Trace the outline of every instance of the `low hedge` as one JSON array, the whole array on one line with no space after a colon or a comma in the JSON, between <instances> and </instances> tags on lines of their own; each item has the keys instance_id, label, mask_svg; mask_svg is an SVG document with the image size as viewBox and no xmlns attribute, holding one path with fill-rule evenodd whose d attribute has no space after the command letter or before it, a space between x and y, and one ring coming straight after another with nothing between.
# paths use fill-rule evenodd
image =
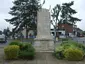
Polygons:
<instances>
[{"instance_id":1,"label":"low hedge","mask_svg":"<svg viewBox=\"0 0 85 64\"><path fill-rule=\"evenodd\" d=\"M5 58L8 59L17 59L18 57L19 50L19 46L15 45L13 45L9 46L11 45L8 46L4 48Z\"/></svg>"}]
</instances>

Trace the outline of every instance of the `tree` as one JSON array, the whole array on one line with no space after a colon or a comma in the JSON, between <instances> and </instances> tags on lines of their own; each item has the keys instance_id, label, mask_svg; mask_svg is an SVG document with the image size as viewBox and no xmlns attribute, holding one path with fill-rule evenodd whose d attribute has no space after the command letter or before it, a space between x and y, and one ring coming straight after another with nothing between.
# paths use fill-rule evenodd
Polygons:
<instances>
[{"instance_id":1,"label":"tree","mask_svg":"<svg viewBox=\"0 0 85 64\"><path fill-rule=\"evenodd\" d=\"M77 21L81 21L82 20L72 16L77 13L76 10L72 9L71 6L74 5L74 1L69 2L71 3L63 3L61 7L62 7L61 12L61 19L59 23L69 24L70 25L74 26ZM65 30L67 35L69 34L67 30Z\"/></svg>"},{"instance_id":2,"label":"tree","mask_svg":"<svg viewBox=\"0 0 85 64\"><path fill-rule=\"evenodd\" d=\"M56 35L59 35L57 34L56 34L57 28L56 27L58 26L59 16L61 9L60 5L58 4L53 8L52 12L52 16L51 14L52 18L51 23L53 25L54 29L54 43L56 43Z\"/></svg>"},{"instance_id":3,"label":"tree","mask_svg":"<svg viewBox=\"0 0 85 64\"><path fill-rule=\"evenodd\" d=\"M5 35L5 38L10 36L11 32L9 28L7 27L8 28L3 30L3 34Z\"/></svg>"},{"instance_id":4,"label":"tree","mask_svg":"<svg viewBox=\"0 0 85 64\"><path fill-rule=\"evenodd\" d=\"M85 37L85 31L84 31L82 33Z\"/></svg>"},{"instance_id":5,"label":"tree","mask_svg":"<svg viewBox=\"0 0 85 64\"><path fill-rule=\"evenodd\" d=\"M28 31L31 29L36 30L36 26L37 16L37 12L41 7L40 1L38 0L16 0L13 2L14 6L10 9L12 10L8 13L14 16L12 17L14 18L8 19L5 20L16 27L12 30L15 32L19 32L17 31L24 29L22 28L26 29L26 38L28 38Z\"/></svg>"},{"instance_id":6,"label":"tree","mask_svg":"<svg viewBox=\"0 0 85 64\"><path fill-rule=\"evenodd\" d=\"M71 6L74 5L74 1L73 1L69 3L63 3L61 7L62 7L61 12L61 18L60 23L69 23L73 25L78 21L80 21L82 20L75 17L72 16L72 15L77 13L73 8L72 10Z\"/></svg>"},{"instance_id":7,"label":"tree","mask_svg":"<svg viewBox=\"0 0 85 64\"><path fill-rule=\"evenodd\" d=\"M67 24L71 24L72 26L76 24L75 23L78 21L80 21L82 20L75 17L73 17L73 13L74 14L78 13L73 9L70 7L75 3L73 1L69 3L64 3L61 5L57 4L53 9L51 13L52 13L51 17L52 16L51 24L53 25L54 29L54 39L56 42L56 30L58 29L58 25L59 23L64 24L62 23Z\"/></svg>"},{"instance_id":8,"label":"tree","mask_svg":"<svg viewBox=\"0 0 85 64\"><path fill-rule=\"evenodd\" d=\"M0 34L1 36L2 32L0 29Z\"/></svg>"}]
</instances>

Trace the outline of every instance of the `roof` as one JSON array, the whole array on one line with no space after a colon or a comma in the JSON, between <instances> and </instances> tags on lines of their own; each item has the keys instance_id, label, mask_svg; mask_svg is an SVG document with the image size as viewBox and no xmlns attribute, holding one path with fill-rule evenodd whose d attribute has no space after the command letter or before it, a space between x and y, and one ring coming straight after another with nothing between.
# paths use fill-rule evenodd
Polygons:
<instances>
[{"instance_id":1,"label":"roof","mask_svg":"<svg viewBox=\"0 0 85 64\"><path fill-rule=\"evenodd\" d=\"M82 29L78 28L77 27L77 31L84 31Z\"/></svg>"}]
</instances>

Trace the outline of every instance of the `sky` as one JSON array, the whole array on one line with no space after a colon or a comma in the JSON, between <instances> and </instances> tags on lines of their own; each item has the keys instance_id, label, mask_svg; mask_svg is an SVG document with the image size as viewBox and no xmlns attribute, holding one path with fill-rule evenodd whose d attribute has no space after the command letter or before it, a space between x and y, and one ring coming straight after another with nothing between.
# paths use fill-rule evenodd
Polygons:
<instances>
[{"instance_id":1,"label":"sky","mask_svg":"<svg viewBox=\"0 0 85 64\"><path fill-rule=\"evenodd\" d=\"M82 28L80 29L85 30L85 0L45 0L45 5L44 3L43 8L45 8L49 9L51 5L51 9L57 4L62 4L62 3L74 1L74 6L73 4L72 8L75 9L78 13L74 15L74 16L79 18L83 20L82 21L77 23L76 22L77 27ZM13 5L12 1L15 1L13 0L0 0L0 30L2 30L8 27L11 29L13 28L13 26L7 22L6 23L5 19L9 19L13 17L9 14L7 13L11 10L10 9ZM41 0L41 4L43 1L44 0Z\"/></svg>"}]
</instances>

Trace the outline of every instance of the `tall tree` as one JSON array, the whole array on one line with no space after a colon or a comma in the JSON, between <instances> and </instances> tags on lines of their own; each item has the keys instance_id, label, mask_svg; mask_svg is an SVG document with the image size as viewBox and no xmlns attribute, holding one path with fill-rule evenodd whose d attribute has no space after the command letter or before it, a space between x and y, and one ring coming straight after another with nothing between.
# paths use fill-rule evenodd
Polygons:
<instances>
[{"instance_id":1,"label":"tall tree","mask_svg":"<svg viewBox=\"0 0 85 64\"><path fill-rule=\"evenodd\" d=\"M78 21L80 21L82 20L75 17L73 17L73 13L74 14L78 13L72 8L71 7L74 3L74 1L73 1L69 3L64 3L61 5L58 4L53 8L52 13L52 19L51 24L53 25L55 32L54 30L55 34L54 32L55 36L56 39L56 26L58 30L58 24L61 23L65 23L73 25Z\"/></svg>"},{"instance_id":2,"label":"tall tree","mask_svg":"<svg viewBox=\"0 0 85 64\"><path fill-rule=\"evenodd\" d=\"M6 21L14 25L15 27L13 30L13 31L18 32L18 30L20 30L24 28L26 29L26 38L28 38L28 30L31 29L35 30L36 28L37 12L41 7L40 2L39 0L16 0L12 3L15 5L11 8L11 12L10 10L9 14L13 15L13 18L9 19L6 19Z\"/></svg>"},{"instance_id":3,"label":"tall tree","mask_svg":"<svg viewBox=\"0 0 85 64\"><path fill-rule=\"evenodd\" d=\"M69 24L73 26L74 26L77 21L81 21L82 20L75 17L72 16L77 13L75 9L74 11L73 7L72 9L71 6L74 5L74 1L69 2L71 3L63 3L61 7L62 7L61 12L61 18L60 23ZM67 35L68 34L69 34L67 30L65 30Z\"/></svg>"},{"instance_id":4,"label":"tall tree","mask_svg":"<svg viewBox=\"0 0 85 64\"><path fill-rule=\"evenodd\" d=\"M54 43L56 43L56 36L59 34L56 34L57 28L55 27L58 27L59 17L61 9L61 7L58 3L53 9L51 13L53 14L51 14L52 18L51 23L53 25L54 29Z\"/></svg>"},{"instance_id":5,"label":"tall tree","mask_svg":"<svg viewBox=\"0 0 85 64\"><path fill-rule=\"evenodd\" d=\"M63 3L61 7L62 7L61 12L61 18L60 23L67 23L74 24L78 21L80 21L82 20L75 17L72 16L72 15L77 13L76 10L72 9L71 6L74 5L74 1L69 2L71 3Z\"/></svg>"},{"instance_id":6,"label":"tall tree","mask_svg":"<svg viewBox=\"0 0 85 64\"><path fill-rule=\"evenodd\" d=\"M0 29L0 35L2 35L2 31Z\"/></svg>"},{"instance_id":7,"label":"tall tree","mask_svg":"<svg viewBox=\"0 0 85 64\"><path fill-rule=\"evenodd\" d=\"M3 30L3 34L5 35L5 38L9 37L11 33L10 29L7 27L8 28Z\"/></svg>"}]
</instances>

